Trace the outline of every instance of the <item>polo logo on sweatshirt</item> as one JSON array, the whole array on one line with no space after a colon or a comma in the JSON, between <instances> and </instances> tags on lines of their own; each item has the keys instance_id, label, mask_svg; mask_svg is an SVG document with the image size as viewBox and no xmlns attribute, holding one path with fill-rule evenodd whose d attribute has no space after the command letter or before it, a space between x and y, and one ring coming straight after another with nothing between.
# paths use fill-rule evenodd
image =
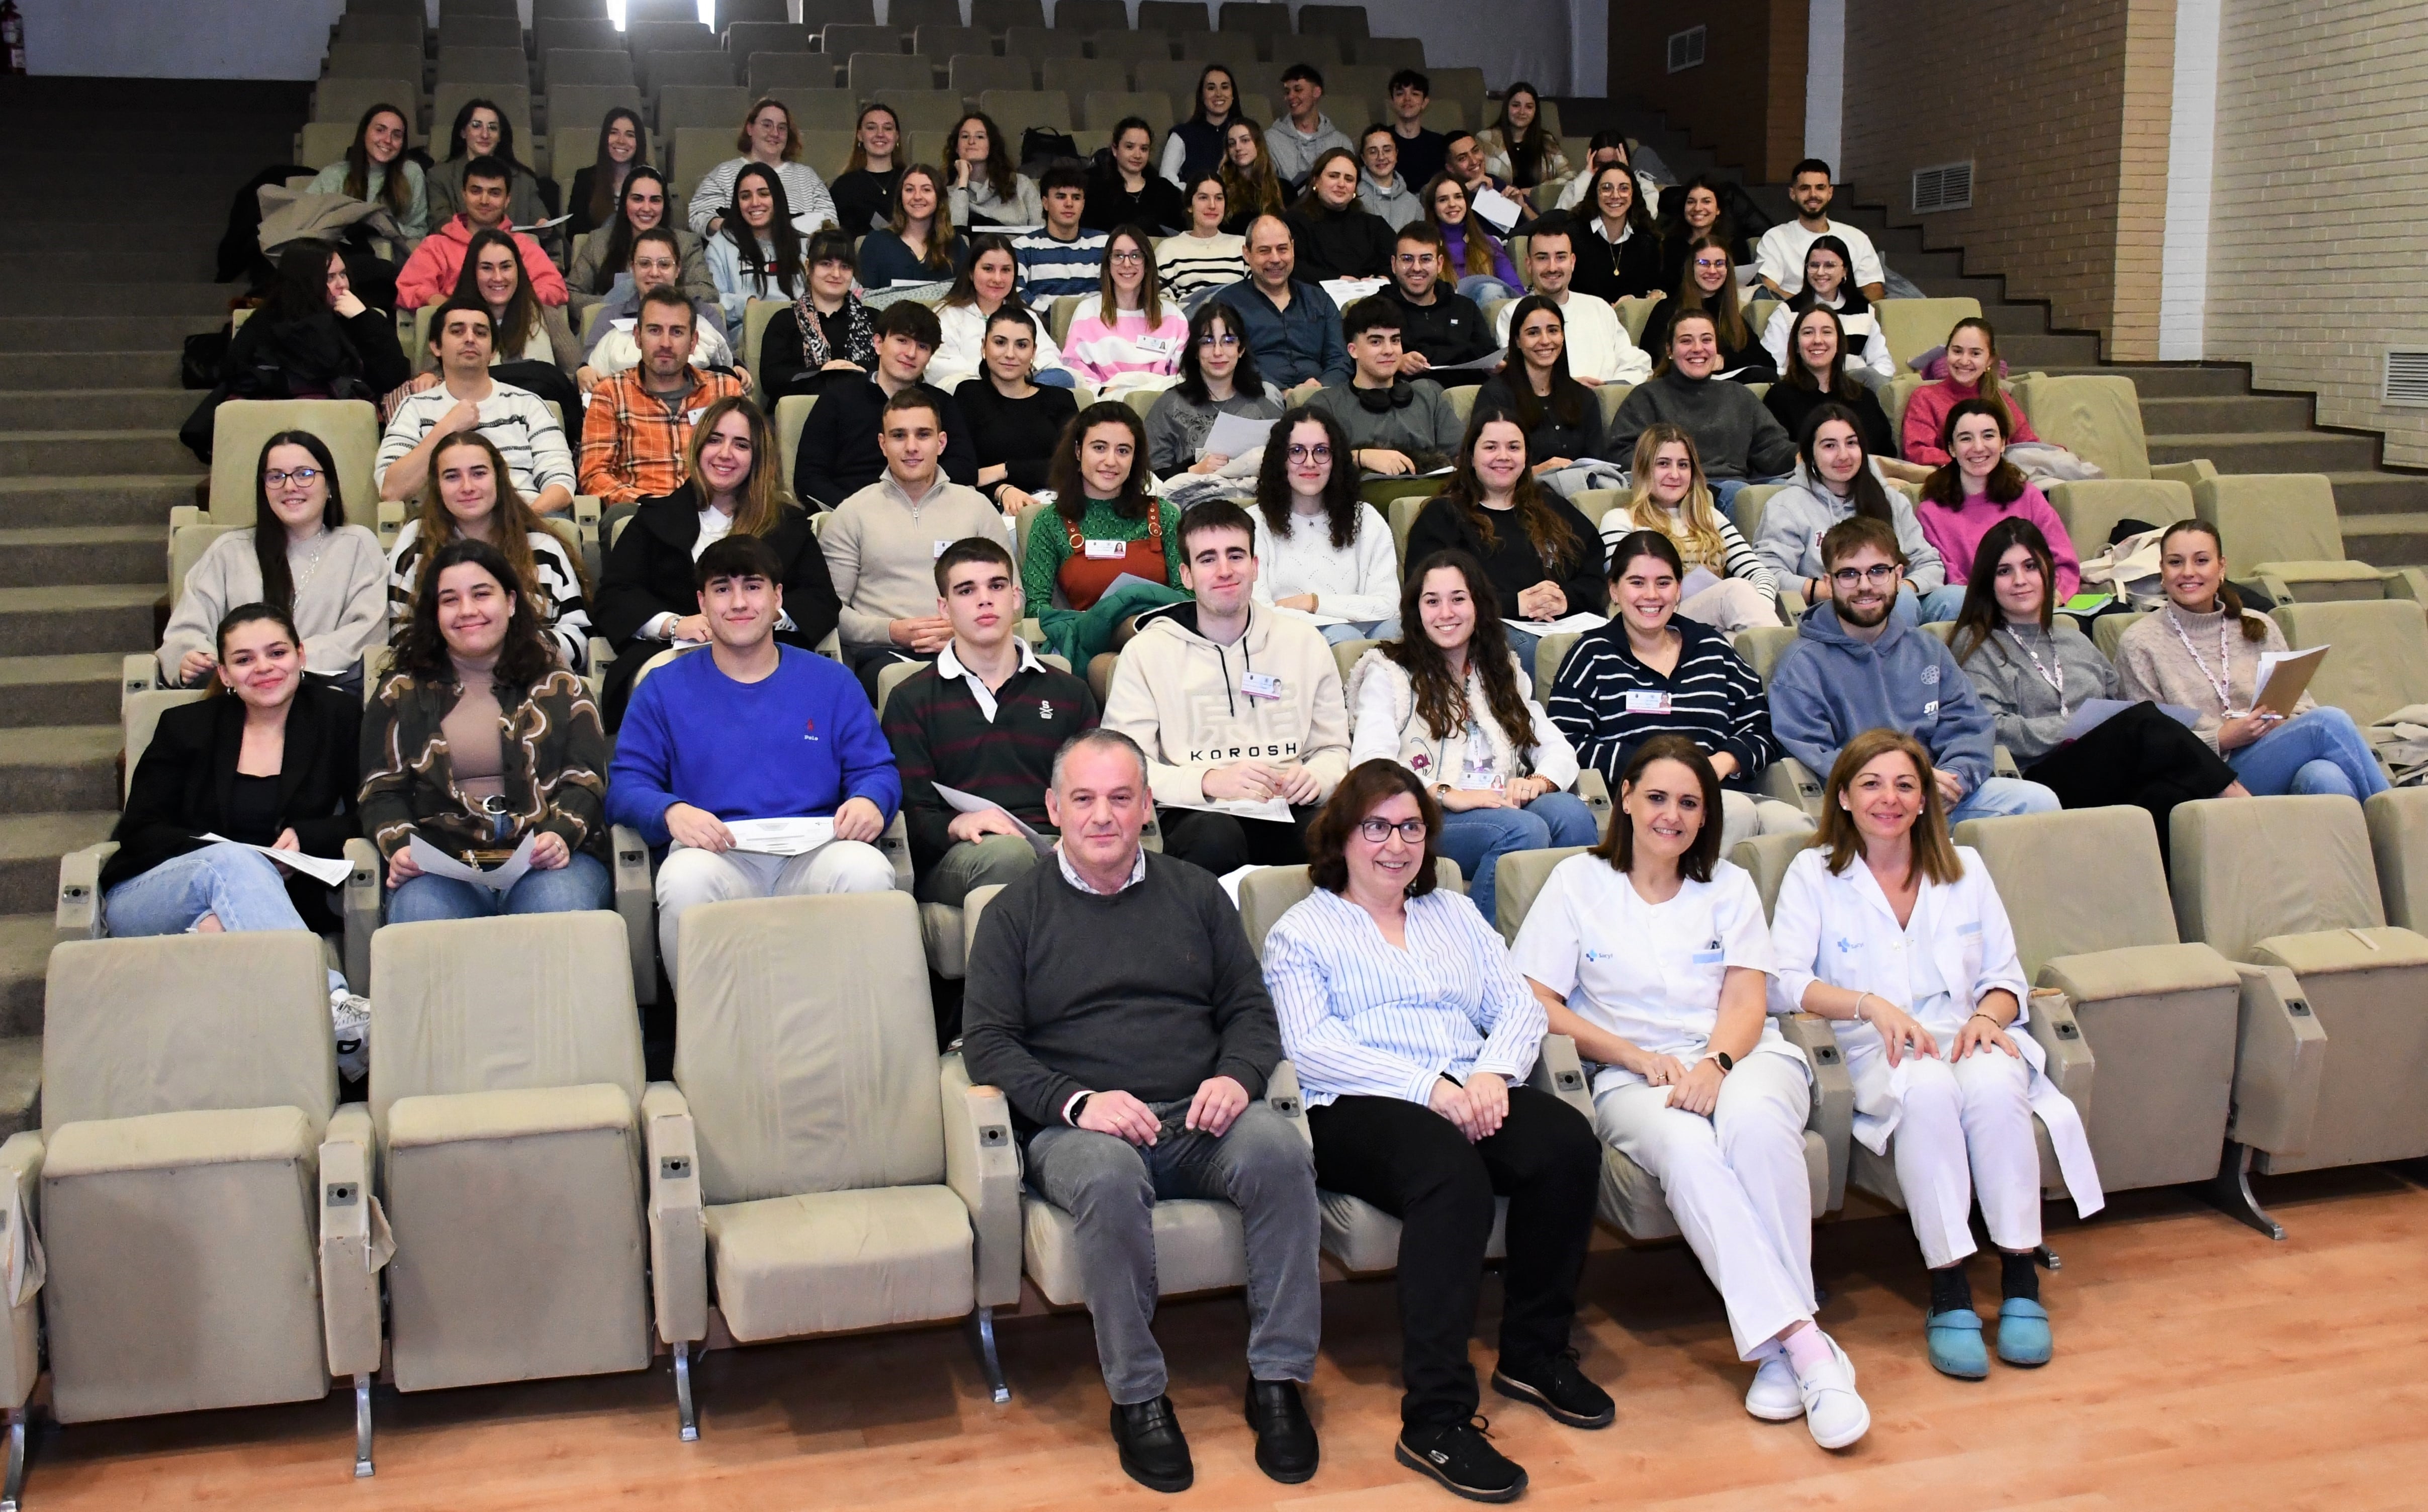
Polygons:
<instances>
[{"instance_id":1,"label":"polo logo on sweatshirt","mask_svg":"<svg viewBox=\"0 0 2428 1512\"><path fill-rule=\"evenodd\" d=\"M804 740L817 740L818 737L815 730L815 723L813 719L804 721Z\"/></svg>"}]
</instances>

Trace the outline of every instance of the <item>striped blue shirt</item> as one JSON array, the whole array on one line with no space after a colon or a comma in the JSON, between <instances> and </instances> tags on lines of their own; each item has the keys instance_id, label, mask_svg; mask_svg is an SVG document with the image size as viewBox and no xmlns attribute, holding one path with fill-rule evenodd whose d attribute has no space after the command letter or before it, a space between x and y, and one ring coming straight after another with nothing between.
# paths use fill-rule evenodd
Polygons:
<instances>
[{"instance_id":1,"label":"striped blue shirt","mask_svg":"<svg viewBox=\"0 0 2428 1512\"><path fill-rule=\"evenodd\" d=\"M1101 285L1101 271L1108 239L1107 232L1082 230L1068 241L1056 238L1043 230L1015 236L1013 243L1024 301L1042 312L1046 301L1061 296L1097 293Z\"/></svg>"},{"instance_id":2,"label":"striped blue shirt","mask_svg":"<svg viewBox=\"0 0 2428 1512\"><path fill-rule=\"evenodd\" d=\"M1466 897L1441 889L1407 901L1403 950L1391 946L1363 908L1342 897L1320 888L1284 914L1268 935L1264 951L1264 977L1307 1106L1324 1106L1344 1096L1384 1097L1426 1103L1438 1078L1463 1081L1481 1070L1518 1082L1532 1070L1547 1023L1546 1013L1511 965L1505 944Z\"/></svg>"}]
</instances>

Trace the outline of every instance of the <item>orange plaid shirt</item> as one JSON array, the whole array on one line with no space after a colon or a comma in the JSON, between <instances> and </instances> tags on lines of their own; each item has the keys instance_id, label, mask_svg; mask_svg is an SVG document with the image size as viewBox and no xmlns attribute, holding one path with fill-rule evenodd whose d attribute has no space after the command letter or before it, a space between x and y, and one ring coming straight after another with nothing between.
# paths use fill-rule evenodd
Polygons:
<instances>
[{"instance_id":1,"label":"orange plaid shirt","mask_svg":"<svg viewBox=\"0 0 2428 1512\"><path fill-rule=\"evenodd\" d=\"M636 366L615 375L592 391L584 415L578 461L580 491L611 504L672 494L684 480L684 458L694 422L704 409L720 398L745 395L742 381L727 374L688 367L696 382L688 394L672 399L649 393L642 384L642 370Z\"/></svg>"}]
</instances>

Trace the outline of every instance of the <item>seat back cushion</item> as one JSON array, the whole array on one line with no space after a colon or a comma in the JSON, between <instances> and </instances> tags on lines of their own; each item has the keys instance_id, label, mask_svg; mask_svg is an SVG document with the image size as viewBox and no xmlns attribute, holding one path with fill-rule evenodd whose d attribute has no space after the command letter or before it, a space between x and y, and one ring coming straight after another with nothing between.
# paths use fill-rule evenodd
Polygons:
<instances>
[{"instance_id":1,"label":"seat back cushion","mask_svg":"<svg viewBox=\"0 0 2428 1512\"><path fill-rule=\"evenodd\" d=\"M2147 809L2115 805L1970 821L1958 826L1955 838L1981 854L2010 916L2026 975L2034 976L2050 956L2178 942L2154 823Z\"/></svg>"},{"instance_id":2,"label":"seat back cushion","mask_svg":"<svg viewBox=\"0 0 2428 1512\"><path fill-rule=\"evenodd\" d=\"M1281 916L1314 890L1305 865L1262 867L1242 879L1238 901L1241 920L1252 947L1260 957L1267 935ZM1444 856L1436 861L1436 886L1452 891L1465 891L1465 880L1455 862Z\"/></svg>"},{"instance_id":3,"label":"seat back cushion","mask_svg":"<svg viewBox=\"0 0 2428 1512\"><path fill-rule=\"evenodd\" d=\"M2107 478L2139 480L2151 477L2146 440L2136 390L2130 379L2122 376L2084 375L2026 378L2016 382L2016 396L2040 438L2064 447L2101 468Z\"/></svg>"},{"instance_id":4,"label":"seat back cushion","mask_svg":"<svg viewBox=\"0 0 2428 1512\"><path fill-rule=\"evenodd\" d=\"M1752 876L1764 903L1766 917L1775 909L1775 903L1786 871L1797 854L1810 846L1813 837L1809 832L1758 836L1740 841L1728 858Z\"/></svg>"},{"instance_id":5,"label":"seat back cushion","mask_svg":"<svg viewBox=\"0 0 2428 1512\"><path fill-rule=\"evenodd\" d=\"M2366 824L2359 807L2344 797L2290 795L2280 797L2201 800L2177 805L2173 816L2172 886L2180 937L2207 942L2231 961L2251 962L2255 943L2270 936L2382 926L2385 922Z\"/></svg>"},{"instance_id":6,"label":"seat back cushion","mask_svg":"<svg viewBox=\"0 0 2428 1512\"><path fill-rule=\"evenodd\" d=\"M2346 554L2337 517L2337 506L2331 480L2323 474L2223 475L2200 480L2190 490L2198 517L2215 526L2231 554L2228 561L2245 568L2260 562L2340 561Z\"/></svg>"},{"instance_id":7,"label":"seat back cushion","mask_svg":"<svg viewBox=\"0 0 2428 1512\"><path fill-rule=\"evenodd\" d=\"M315 1143L336 1105L337 1087L325 963L320 938L304 931L277 931L73 941L54 947L49 962L42 1052L41 1123L46 1135L70 1123L209 1110L298 1109L308 1120Z\"/></svg>"},{"instance_id":8,"label":"seat back cushion","mask_svg":"<svg viewBox=\"0 0 2428 1512\"><path fill-rule=\"evenodd\" d=\"M1584 847L1562 847L1512 852L1502 856L1496 872L1498 919L1492 921L1504 936L1513 940L1553 869L1572 856L1584 854Z\"/></svg>"},{"instance_id":9,"label":"seat back cushion","mask_svg":"<svg viewBox=\"0 0 2428 1512\"><path fill-rule=\"evenodd\" d=\"M2118 521L2134 518L2160 528L2192 514L2192 493L2183 481L2155 479L2134 480L2106 479L2043 484L2044 493L2065 528L2079 558L2097 556L2106 546Z\"/></svg>"},{"instance_id":10,"label":"seat back cushion","mask_svg":"<svg viewBox=\"0 0 2428 1512\"><path fill-rule=\"evenodd\" d=\"M625 924L612 911L597 910L385 926L372 938L373 1065L369 1093L370 1110L386 1139L388 1110L402 1097L606 1085L619 1087L636 1108L645 1081Z\"/></svg>"},{"instance_id":11,"label":"seat back cushion","mask_svg":"<svg viewBox=\"0 0 2428 1512\"><path fill-rule=\"evenodd\" d=\"M2364 806L2387 921L2391 925L2428 933L2428 788L2391 789L2370 799Z\"/></svg>"},{"instance_id":12,"label":"seat back cushion","mask_svg":"<svg viewBox=\"0 0 2428 1512\"><path fill-rule=\"evenodd\" d=\"M934 1032L916 905L907 892L754 900L699 906L682 919L675 1073L694 1110L704 1200L722 1205L808 1193L938 1183L943 1176L943 1126Z\"/></svg>"},{"instance_id":13,"label":"seat back cushion","mask_svg":"<svg viewBox=\"0 0 2428 1512\"><path fill-rule=\"evenodd\" d=\"M2213 1176L2230 1109L2239 1012L2239 974L2211 947L2195 942L2106 949L2082 955L2059 954L2028 969L2040 984L2068 992L2084 1038L2096 1059L2096 1088L2085 1124L2103 1188L2110 1192L2193 1182Z\"/></svg>"},{"instance_id":14,"label":"seat back cushion","mask_svg":"<svg viewBox=\"0 0 2428 1512\"><path fill-rule=\"evenodd\" d=\"M2364 727L2405 707L2428 702L2428 611L2409 598L2284 604L2273 612L2291 647L2297 650L2323 644L2333 647L2315 672L2307 691L2319 704L2342 709Z\"/></svg>"}]
</instances>

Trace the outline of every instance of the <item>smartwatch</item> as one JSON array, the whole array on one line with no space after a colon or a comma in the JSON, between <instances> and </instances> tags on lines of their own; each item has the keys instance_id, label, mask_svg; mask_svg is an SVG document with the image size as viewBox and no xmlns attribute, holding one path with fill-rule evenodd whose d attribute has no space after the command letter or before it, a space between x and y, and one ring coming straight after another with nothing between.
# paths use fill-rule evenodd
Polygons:
<instances>
[{"instance_id":1,"label":"smartwatch","mask_svg":"<svg viewBox=\"0 0 2428 1512\"><path fill-rule=\"evenodd\" d=\"M1723 1072L1724 1076L1732 1070L1735 1064L1734 1058L1725 1051L1714 1051L1713 1057Z\"/></svg>"},{"instance_id":2,"label":"smartwatch","mask_svg":"<svg viewBox=\"0 0 2428 1512\"><path fill-rule=\"evenodd\" d=\"M1071 1127L1076 1128L1087 1105L1092 1097L1092 1093L1083 1093L1071 1102L1066 1115L1067 1121Z\"/></svg>"}]
</instances>

